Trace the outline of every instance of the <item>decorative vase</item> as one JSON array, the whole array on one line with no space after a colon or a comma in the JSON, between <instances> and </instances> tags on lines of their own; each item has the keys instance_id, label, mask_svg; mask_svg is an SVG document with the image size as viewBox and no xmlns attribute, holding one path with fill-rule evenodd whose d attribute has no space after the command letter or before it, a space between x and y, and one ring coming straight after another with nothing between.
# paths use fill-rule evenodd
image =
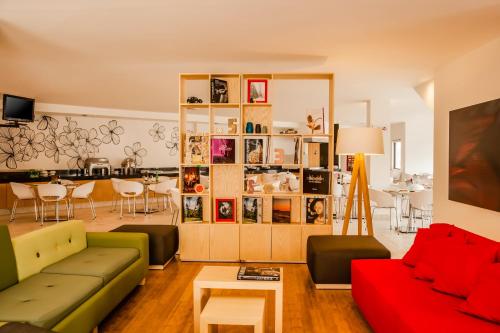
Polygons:
<instances>
[{"instance_id":1,"label":"decorative vase","mask_svg":"<svg viewBox=\"0 0 500 333\"><path fill-rule=\"evenodd\" d=\"M255 127L255 133L261 133L261 124L256 124Z\"/></svg>"},{"instance_id":2,"label":"decorative vase","mask_svg":"<svg viewBox=\"0 0 500 333\"><path fill-rule=\"evenodd\" d=\"M268 133L268 129L267 126L262 126L262 133L267 134Z\"/></svg>"},{"instance_id":3,"label":"decorative vase","mask_svg":"<svg viewBox=\"0 0 500 333\"><path fill-rule=\"evenodd\" d=\"M246 127L246 131L244 132L249 133L253 133L254 131L254 127L252 122L247 122Z\"/></svg>"}]
</instances>

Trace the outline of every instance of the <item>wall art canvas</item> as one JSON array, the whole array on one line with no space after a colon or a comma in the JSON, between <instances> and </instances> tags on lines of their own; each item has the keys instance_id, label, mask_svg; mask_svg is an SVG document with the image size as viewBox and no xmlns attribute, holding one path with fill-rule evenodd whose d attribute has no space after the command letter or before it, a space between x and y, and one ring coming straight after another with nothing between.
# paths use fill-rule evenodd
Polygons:
<instances>
[{"instance_id":1,"label":"wall art canvas","mask_svg":"<svg viewBox=\"0 0 500 333\"><path fill-rule=\"evenodd\" d=\"M183 193L195 193L196 191L196 185L200 183L200 168L196 167L184 167L183 170Z\"/></svg>"},{"instance_id":2,"label":"wall art canvas","mask_svg":"<svg viewBox=\"0 0 500 333\"><path fill-rule=\"evenodd\" d=\"M184 196L183 201L183 216L184 222L203 222L203 204L201 196Z\"/></svg>"},{"instance_id":3,"label":"wall art canvas","mask_svg":"<svg viewBox=\"0 0 500 333\"><path fill-rule=\"evenodd\" d=\"M262 223L262 203L263 199L256 197L243 197L243 223Z\"/></svg>"},{"instance_id":4,"label":"wall art canvas","mask_svg":"<svg viewBox=\"0 0 500 333\"><path fill-rule=\"evenodd\" d=\"M289 198L281 198L273 197L272 206L272 219L273 223L290 223L291 221L291 199Z\"/></svg>"},{"instance_id":5,"label":"wall art canvas","mask_svg":"<svg viewBox=\"0 0 500 333\"><path fill-rule=\"evenodd\" d=\"M215 198L215 222L236 222L236 200L233 198Z\"/></svg>"},{"instance_id":6,"label":"wall art canvas","mask_svg":"<svg viewBox=\"0 0 500 333\"><path fill-rule=\"evenodd\" d=\"M326 224L326 198L322 197L321 198L317 197L306 197L305 200L306 219L306 223L311 224Z\"/></svg>"},{"instance_id":7,"label":"wall art canvas","mask_svg":"<svg viewBox=\"0 0 500 333\"><path fill-rule=\"evenodd\" d=\"M234 164L236 160L236 140L231 138L211 138L211 155L212 163L217 164Z\"/></svg>"},{"instance_id":8,"label":"wall art canvas","mask_svg":"<svg viewBox=\"0 0 500 333\"><path fill-rule=\"evenodd\" d=\"M490 101L470 106L450 112L449 117L449 200L455 201L500 212L500 99Z\"/></svg>"}]
</instances>

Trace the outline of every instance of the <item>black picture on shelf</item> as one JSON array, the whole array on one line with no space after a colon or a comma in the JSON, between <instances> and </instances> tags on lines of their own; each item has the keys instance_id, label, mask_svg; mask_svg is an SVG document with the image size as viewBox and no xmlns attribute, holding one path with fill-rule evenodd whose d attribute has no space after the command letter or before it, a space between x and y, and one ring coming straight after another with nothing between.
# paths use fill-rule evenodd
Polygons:
<instances>
[{"instance_id":1,"label":"black picture on shelf","mask_svg":"<svg viewBox=\"0 0 500 333\"><path fill-rule=\"evenodd\" d=\"M311 224L326 224L326 198L322 198L306 197L306 223Z\"/></svg>"},{"instance_id":2,"label":"black picture on shelf","mask_svg":"<svg viewBox=\"0 0 500 333\"><path fill-rule=\"evenodd\" d=\"M326 195L330 194L330 171L323 169L303 169L303 192L310 194L321 194Z\"/></svg>"},{"instance_id":3,"label":"black picture on shelf","mask_svg":"<svg viewBox=\"0 0 500 333\"><path fill-rule=\"evenodd\" d=\"M264 141L263 139L245 139L245 163L248 164L261 164L263 163Z\"/></svg>"},{"instance_id":4,"label":"black picture on shelf","mask_svg":"<svg viewBox=\"0 0 500 333\"><path fill-rule=\"evenodd\" d=\"M243 197L243 223L262 223L262 198L252 197Z\"/></svg>"},{"instance_id":5,"label":"black picture on shelf","mask_svg":"<svg viewBox=\"0 0 500 333\"><path fill-rule=\"evenodd\" d=\"M228 103L228 86L227 81L218 79L212 79L211 82L211 103Z\"/></svg>"},{"instance_id":6,"label":"black picture on shelf","mask_svg":"<svg viewBox=\"0 0 500 333\"><path fill-rule=\"evenodd\" d=\"M203 211L202 196L185 196L183 202L183 217L185 222L203 222Z\"/></svg>"},{"instance_id":7,"label":"black picture on shelf","mask_svg":"<svg viewBox=\"0 0 500 333\"><path fill-rule=\"evenodd\" d=\"M289 198L279 198L273 197L272 206L272 219L273 223L290 223L291 221L291 199Z\"/></svg>"}]
</instances>

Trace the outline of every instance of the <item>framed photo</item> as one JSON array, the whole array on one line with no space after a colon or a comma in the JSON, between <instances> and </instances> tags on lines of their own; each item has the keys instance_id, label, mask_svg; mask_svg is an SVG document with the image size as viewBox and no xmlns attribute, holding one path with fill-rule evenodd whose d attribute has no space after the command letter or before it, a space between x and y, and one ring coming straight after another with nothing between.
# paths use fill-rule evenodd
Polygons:
<instances>
[{"instance_id":1,"label":"framed photo","mask_svg":"<svg viewBox=\"0 0 500 333\"><path fill-rule=\"evenodd\" d=\"M211 82L211 103L228 103L228 85L227 81L219 79L212 79Z\"/></svg>"},{"instance_id":2,"label":"framed photo","mask_svg":"<svg viewBox=\"0 0 500 333\"><path fill-rule=\"evenodd\" d=\"M245 139L245 164L264 164L264 140L260 138L250 139Z\"/></svg>"},{"instance_id":3,"label":"framed photo","mask_svg":"<svg viewBox=\"0 0 500 333\"><path fill-rule=\"evenodd\" d=\"M196 191L195 186L200 183L200 168L196 167L184 167L183 170L183 193L195 193Z\"/></svg>"},{"instance_id":4,"label":"framed photo","mask_svg":"<svg viewBox=\"0 0 500 333\"><path fill-rule=\"evenodd\" d=\"M268 99L268 79L248 79L247 84L247 103L267 103Z\"/></svg>"},{"instance_id":5,"label":"framed photo","mask_svg":"<svg viewBox=\"0 0 500 333\"><path fill-rule=\"evenodd\" d=\"M215 222L236 222L236 198L215 198Z\"/></svg>"},{"instance_id":6,"label":"framed photo","mask_svg":"<svg viewBox=\"0 0 500 333\"><path fill-rule=\"evenodd\" d=\"M236 140L232 138L211 138L211 159L213 164L234 164L236 160Z\"/></svg>"},{"instance_id":7,"label":"framed photo","mask_svg":"<svg viewBox=\"0 0 500 333\"><path fill-rule=\"evenodd\" d=\"M306 215L306 223L311 224L326 224L326 211L327 207L326 198L322 197L306 197L305 201Z\"/></svg>"},{"instance_id":8,"label":"framed photo","mask_svg":"<svg viewBox=\"0 0 500 333\"><path fill-rule=\"evenodd\" d=\"M262 205L263 199L258 197L243 197L243 223L262 223Z\"/></svg>"},{"instance_id":9,"label":"framed photo","mask_svg":"<svg viewBox=\"0 0 500 333\"><path fill-rule=\"evenodd\" d=\"M289 198L279 198L273 197L272 206L272 222L275 223L291 223L291 199Z\"/></svg>"},{"instance_id":10,"label":"framed photo","mask_svg":"<svg viewBox=\"0 0 500 333\"><path fill-rule=\"evenodd\" d=\"M184 196L183 201L183 214L184 222L203 222L203 205L201 196Z\"/></svg>"}]
</instances>

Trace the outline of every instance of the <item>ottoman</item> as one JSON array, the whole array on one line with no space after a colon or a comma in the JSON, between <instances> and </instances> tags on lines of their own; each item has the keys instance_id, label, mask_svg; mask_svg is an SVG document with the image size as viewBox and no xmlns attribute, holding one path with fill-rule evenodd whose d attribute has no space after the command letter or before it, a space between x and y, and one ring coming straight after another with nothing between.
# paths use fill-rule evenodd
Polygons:
<instances>
[{"instance_id":1,"label":"ottoman","mask_svg":"<svg viewBox=\"0 0 500 333\"><path fill-rule=\"evenodd\" d=\"M147 225L142 224L138 225L123 225L110 231L115 232L127 232L146 233L149 237L149 269L164 269L165 267L175 255L178 250L179 242L179 234L177 226L167 225Z\"/></svg>"},{"instance_id":2,"label":"ottoman","mask_svg":"<svg viewBox=\"0 0 500 333\"><path fill-rule=\"evenodd\" d=\"M390 251L372 236L358 235L322 235L320 236L309 236L307 243L307 265L312 279L318 289L350 289L351 279L351 261L355 259L390 259L391 255Z\"/></svg>"}]
</instances>

